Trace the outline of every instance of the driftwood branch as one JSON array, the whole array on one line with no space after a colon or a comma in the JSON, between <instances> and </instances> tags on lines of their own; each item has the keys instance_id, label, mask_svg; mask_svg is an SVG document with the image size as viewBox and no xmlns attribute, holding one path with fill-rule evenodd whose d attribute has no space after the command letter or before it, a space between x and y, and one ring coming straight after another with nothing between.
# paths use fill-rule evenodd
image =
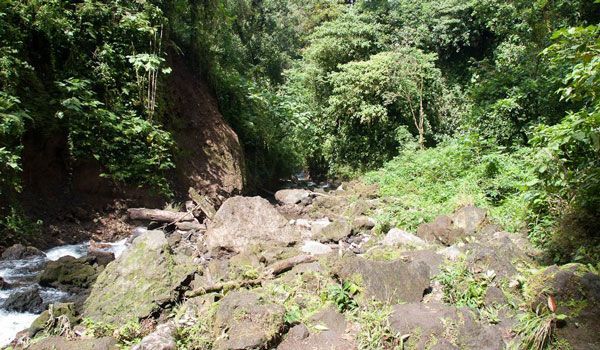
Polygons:
<instances>
[{"instance_id":1,"label":"driftwood branch","mask_svg":"<svg viewBox=\"0 0 600 350\"><path fill-rule=\"evenodd\" d=\"M199 194L194 188L190 187L188 191L188 194L192 200L196 203L200 210L205 214L208 219L212 219L215 216L216 212L214 205L207 196Z\"/></svg>"},{"instance_id":2,"label":"driftwood branch","mask_svg":"<svg viewBox=\"0 0 600 350\"><path fill-rule=\"evenodd\" d=\"M164 210L156 209L136 208L128 209L128 214L131 219L136 220L142 220L162 222L173 223L171 222L189 221L193 221L195 218L191 212L175 212Z\"/></svg>"},{"instance_id":3,"label":"driftwood branch","mask_svg":"<svg viewBox=\"0 0 600 350\"><path fill-rule=\"evenodd\" d=\"M206 225L200 223L196 220L194 221L190 221L176 222L175 224L178 230L185 231L189 231L193 230L198 231L206 230Z\"/></svg>"},{"instance_id":4,"label":"driftwood branch","mask_svg":"<svg viewBox=\"0 0 600 350\"><path fill-rule=\"evenodd\" d=\"M264 282L272 279L278 275L289 270L299 264L312 262L316 260L315 256L305 255L299 255L294 257L282 260L269 265L266 270L266 274L260 278L248 280L239 280L216 283L208 286L195 289L186 293L186 297L191 298L197 297L205 294L240 288L249 287L260 285Z\"/></svg>"},{"instance_id":5,"label":"driftwood branch","mask_svg":"<svg viewBox=\"0 0 600 350\"><path fill-rule=\"evenodd\" d=\"M300 264L312 262L316 260L315 256L307 255L299 255L294 257L278 261L274 263L267 267L267 271L271 276L275 276L280 274L289 270L295 266Z\"/></svg>"}]
</instances>

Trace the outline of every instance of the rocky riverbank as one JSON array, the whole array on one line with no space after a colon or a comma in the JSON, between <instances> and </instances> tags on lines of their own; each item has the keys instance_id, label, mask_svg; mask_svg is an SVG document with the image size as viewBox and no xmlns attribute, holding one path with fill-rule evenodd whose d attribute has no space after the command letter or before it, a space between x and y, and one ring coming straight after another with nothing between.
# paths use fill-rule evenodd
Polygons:
<instances>
[{"instance_id":1,"label":"rocky riverbank","mask_svg":"<svg viewBox=\"0 0 600 350\"><path fill-rule=\"evenodd\" d=\"M124 253L112 262L89 264L86 259L65 258L55 266L49 263L38 282L85 296L82 302L54 304L10 345L16 349L180 349L501 349L512 345L523 349L541 348L550 342L559 348L588 349L600 347L600 325L597 312L600 301L600 278L593 268L577 264L544 267L537 264L537 252L521 234L504 232L483 209L467 206L420 226L416 233L380 226L375 218L384 203L374 187L352 182L332 191L293 189L276 192L274 204L261 197L233 197L226 200L211 218L198 225L165 225L165 229L137 229ZM95 271L83 279L74 271L87 270L90 265Z\"/></svg>"}]
</instances>

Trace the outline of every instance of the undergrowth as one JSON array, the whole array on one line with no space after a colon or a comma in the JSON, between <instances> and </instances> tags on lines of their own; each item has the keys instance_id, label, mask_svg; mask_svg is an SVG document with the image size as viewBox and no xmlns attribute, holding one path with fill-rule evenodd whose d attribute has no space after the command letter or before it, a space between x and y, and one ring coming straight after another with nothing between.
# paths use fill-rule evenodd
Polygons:
<instances>
[{"instance_id":1,"label":"undergrowth","mask_svg":"<svg viewBox=\"0 0 600 350\"><path fill-rule=\"evenodd\" d=\"M516 231L524 227L527 216L527 204L522 194L526 183L532 179L533 174L526 158L526 148L508 154L501 148L481 139L474 135L444 142L435 148L413 151L405 151L380 169L366 174L364 178L367 182L378 184L380 188L380 196L388 198L388 204L378 218L382 225L390 227L396 226L411 230L415 230L419 224L432 221L438 215L450 213L461 206L471 204L489 209L492 217L507 230Z\"/></svg>"}]
</instances>

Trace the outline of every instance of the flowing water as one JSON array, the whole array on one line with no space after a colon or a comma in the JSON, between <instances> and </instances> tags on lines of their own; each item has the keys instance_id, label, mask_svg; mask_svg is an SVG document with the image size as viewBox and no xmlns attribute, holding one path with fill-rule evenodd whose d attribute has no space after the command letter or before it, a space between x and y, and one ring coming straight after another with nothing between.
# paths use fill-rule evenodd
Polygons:
<instances>
[{"instance_id":1,"label":"flowing water","mask_svg":"<svg viewBox=\"0 0 600 350\"><path fill-rule=\"evenodd\" d=\"M36 282L38 275L42 272L48 261L54 261L66 256L72 256L78 258L87 255L88 247L88 242L76 245L66 245L53 248L45 252L45 256L40 256L17 260L8 260L0 261L0 276L6 282L15 286L11 289L5 290L0 290L0 347L7 345L14 337L18 332L28 327L35 319L39 314L13 312L6 311L2 306L6 300L13 294L38 285ZM71 295L65 292L52 288L40 288L40 294L45 304L48 304L67 300ZM113 252L117 258L126 248L125 239L114 243L109 243L109 247L101 250Z\"/></svg>"}]
</instances>

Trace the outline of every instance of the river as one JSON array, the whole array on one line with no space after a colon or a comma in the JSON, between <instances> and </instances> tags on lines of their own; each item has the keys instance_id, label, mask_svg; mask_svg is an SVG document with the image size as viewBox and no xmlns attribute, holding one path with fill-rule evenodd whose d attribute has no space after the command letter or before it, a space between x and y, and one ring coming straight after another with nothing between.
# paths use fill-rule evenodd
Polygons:
<instances>
[{"instance_id":1,"label":"river","mask_svg":"<svg viewBox=\"0 0 600 350\"><path fill-rule=\"evenodd\" d=\"M12 294L37 285L37 277L43 270L48 261L54 261L66 256L71 256L78 258L87 255L88 247L89 243L81 243L83 244L58 246L45 252L45 256L39 256L18 260L4 260L0 261L0 277L6 282L16 287L6 290L0 290L0 347L6 346L14 337L18 332L28 327L36 319L39 314L12 312L6 310L1 306ZM45 304L64 301L69 299L70 294L53 288L40 288L40 293ZM120 241L108 244L111 245L103 250L113 252L117 258L126 248L125 239Z\"/></svg>"}]
</instances>

